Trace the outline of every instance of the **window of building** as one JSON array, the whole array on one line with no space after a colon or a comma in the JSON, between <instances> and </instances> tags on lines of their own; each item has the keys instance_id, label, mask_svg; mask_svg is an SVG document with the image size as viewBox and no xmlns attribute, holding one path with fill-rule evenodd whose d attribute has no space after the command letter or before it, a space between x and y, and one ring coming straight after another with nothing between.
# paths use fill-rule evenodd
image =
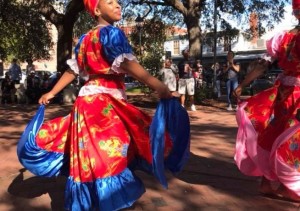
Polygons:
<instances>
[{"instance_id":1,"label":"window of building","mask_svg":"<svg viewBox=\"0 0 300 211\"><path fill-rule=\"evenodd\" d=\"M230 45L230 38L227 36L225 36L224 39L224 51L227 52L225 51L230 51L231 46Z\"/></svg>"},{"instance_id":2,"label":"window of building","mask_svg":"<svg viewBox=\"0 0 300 211\"><path fill-rule=\"evenodd\" d=\"M180 53L180 44L179 40L175 40L174 43L174 47L173 52L174 50L174 55L179 55Z\"/></svg>"}]
</instances>

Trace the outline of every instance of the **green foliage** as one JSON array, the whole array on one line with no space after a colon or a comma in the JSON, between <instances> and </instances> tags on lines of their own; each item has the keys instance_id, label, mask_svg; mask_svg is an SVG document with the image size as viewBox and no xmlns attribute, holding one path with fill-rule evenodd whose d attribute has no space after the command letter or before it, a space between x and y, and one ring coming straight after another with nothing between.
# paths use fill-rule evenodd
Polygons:
<instances>
[{"instance_id":1,"label":"green foliage","mask_svg":"<svg viewBox=\"0 0 300 211\"><path fill-rule=\"evenodd\" d=\"M196 104L198 104L202 102L203 100L208 99L212 99L213 97L213 88L212 88L205 86L204 88L204 86L200 88L196 88L195 90L195 94L194 96Z\"/></svg>"},{"instance_id":2,"label":"green foliage","mask_svg":"<svg viewBox=\"0 0 300 211\"><path fill-rule=\"evenodd\" d=\"M0 0L0 51L1 57L15 56L22 60L31 57L34 59L45 59L49 58L49 51L52 46L47 20L54 24L60 33L58 37L58 67L66 62L64 60L70 57L72 38L69 32L73 29L73 23L78 19L78 14L83 8L83 0ZM214 1L190 0L183 1L179 0L144 1L142 0L123 0L123 18L132 20L133 16L137 17L137 10L142 16L148 15L147 19L152 17L162 21L166 24L170 25L187 26L191 53L194 57L200 50L200 28L209 30L213 28L214 18ZM241 29L246 31L249 26L249 15L253 12L259 15L259 33L264 32L265 28L271 28L283 17L285 4L290 3L290 0L228 0L220 1L217 1L217 13L218 21L221 31L229 30L231 22L239 23ZM156 72L160 67L160 62L152 60L154 58L161 58L160 50L164 47L154 40L154 42L148 44L143 42L148 39L142 39L145 54L143 54L143 61L149 70ZM75 32L78 35L82 34L93 24L93 20L87 20L89 16L82 14L78 20ZM156 37L158 29L151 26L148 33L142 33L143 37L145 35ZM56 11L57 6L61 9ZM156 47L158 50L151 50Z\"/></svg>"},{"instance_id":3,"label":"green foliage","mask_svg":"<svg viewBox=\"0 0 300 211\"><path fill-rule=\"evenodd\" d=\"M94 20L88 12L84 11L80 13L78 18L76 22L75 23L73 31L73 37L75 37L77 38L84 34L89 30L97 25L96 21Z\"/></svg>"},{"instance_id":4,"label":"green foliage","mask_svg":"<svg viewBox=\"0 0 300 211\"><path fill-rule=\"evenodd\" d=\"M231 28L231 26L227 26L229 27L223 31L217 31L217 43L224 42L224 38L230 38L231 40L238 37L238 36L240 32L241 31L235 28ZM214 32L208 32L204 34L202 34L202 43L203 45L207 45L213 47L214 43Z\"/></svg>"},{"instance_id":5,"label":"green foliage","mask_svg":"<svg viewBox=\"0 0 300 211\"><path fill-rule=\"evenodd\" d=\"M153 75L157 75L158 71L162 68L162 58L164 54L164 50L163 45L166 39L166 28L165 24L155 17L154 18L145 20L143 27L140 32L136 27L133 31L130 38L135 54L138 55L139 60L144 67L146 69ZM141 49L140 46L140 40L141 42ZM141 40L139 39L141 34ZM142 49L142 52L139 50Z\"/></svg>"},{"instance_id":6,"label":"green foliage","mask_svg":"<svg viewBox=\"0 0 300 211\"><path fill-rule=\"evenodd\" d=\"M49 32L49 25L45 19L33 9L30 5L18 3L19 1L15 0L11 1L0 0L1 13L0 14L0 38L0 54L3 59L13 57L15 57L22 61L23 61L29 58L36 59L47 59L50 57L49 52L53 44L51 40L51 35Z\"/></svg>"},{"instance_id":7,"label":"green foliage","mask_svg":"<svg viewBox=\"0 0 300 211\"><path fill-rule=\"evenodd\" d=\"M127 0L123 0L122 3L122 7L123 19L128 20L133 20L133 17L137 17L138 13L142 16L147 15L146 18L155 17L159 17L159 19L163 21L165 24L172 25L179 25L183 26L184 25L184 21L182 16L174 7L166 5L160 5L154 4L158 1L154 2L154 0L152 5L149 1L149 3L143 3L143 1ZM162 0L162 4L164 4Z\"/></svg>"},{"instance_id":8,"label":"green foliage","mask_svg":"<svg viewBox=\"0 0 300 211\"><path fill-rule=\"evenodd\" d=\"M198 56L194 54L200 51L200 47L199 42L202 42L197 37L201 36L201 32L206 31L214 31L214 3L217 2L217 8L216 12L218 27L218 31L223 31L229 36L234 34L226 32L233 30L232 29L231 23L238 23L238 28L245 32L250 28L249 19L250 13L256 13L259 17L259 35L262 35L266 30L272 28L283 18L284 12L284 8L290 0L222 0L215 1L213 0L208 1L202 0L171 0L152 1L136 0L124 0L122 3L126 9L125 18L129 17L133 14L137 15L136 10L141 14L147 14L150 16L158 15L165 23L180 26L186 25L188 32L189 43L192 56ZM235 37L229 37L230 41ZM198 30L196 26L200 26Z\"/></svg>"}]
</instances>

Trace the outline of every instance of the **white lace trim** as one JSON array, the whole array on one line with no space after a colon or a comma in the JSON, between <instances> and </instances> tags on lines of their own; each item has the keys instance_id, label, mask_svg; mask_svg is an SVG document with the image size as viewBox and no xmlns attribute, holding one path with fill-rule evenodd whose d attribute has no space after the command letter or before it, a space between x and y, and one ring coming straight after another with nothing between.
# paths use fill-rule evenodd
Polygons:
<instances>
[{"instance_id":1,"label":"white lace trim","mask_svg":"<svg viewBox=\"0 0 300 211\"><path fill-rule=\"evenodd\" d=\"M111 70L117 73L125 73L125 72L120 66L122 62L126 59L131 60L129 61L133 60L137 62L138 62L136 58L133 54L129 53L125 53L121 54L117 57L115 59L112 65Z\"/></svg>"},{"instance_id":2,"label":"white lace trim","mask_svg":"<svg viewBox=\"0 0 300 211\"><path fill-rule=\"evenodd\" d=\"M79 70L76 59L68 59L66 62L67 64L70 68L71 69L75 72L73 73L79 74Z\"/></svg>"},{"instance_id":3,"label":"white lace trim","mask_svg":"<svg viewBox=\"0 0 300 211\"><path fill-rule=\"evenodd\" d=\"M81 76L79 77L81 77L85 80L88 80L89 78L89 77L88 73L84 71L80 71L78 66L77 61L76 59L69 59L65 62L69 65L70 69L72 69L76 75L77 74Z\"/></svg>"},{"instance_id":4,"label":"white lace trim","mask_svg":"<svg viewBox=\"0 0 300 211\"><path fill-rule=\"evenodd\" d=\"M109 94L118 99L125 99L126 101L126 94L124 90L122 89L109 88L101 86L93 85L84 85L80 90L78 96L84 96L97 94L104 93Z\"/></svg>"},{"instance_id":5,"label":"white lace trim","mask_svg":"<svg viewBox=\"0 0 300 211\"><path fill-rule=\"evenodd\" d=\"M279 74L278 77L278 78L283 85L288 86L299 86L300 88L300 79L296 77L290 76L284 76L283 74Z\"/></svg>"}]
</instances>

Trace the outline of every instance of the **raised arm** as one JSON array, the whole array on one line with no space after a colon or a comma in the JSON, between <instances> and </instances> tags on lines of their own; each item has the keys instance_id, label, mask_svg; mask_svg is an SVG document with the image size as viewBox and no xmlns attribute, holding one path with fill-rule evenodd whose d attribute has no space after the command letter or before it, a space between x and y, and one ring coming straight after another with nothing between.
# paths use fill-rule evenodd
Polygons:
<instances>
[{"instance_id":1,"label":"raised arm","mask_svg":"<svg viewBox=\"0 0 300 211\"><path fill-rule=\"evenodd\" d=\"M233 60L233 58L231 59L227 62L227 66L226 71L230 70L228 69L233 69L234 71L239 72L240 70L240 65L239 64L235 64Z\"/></svg>"},{"instance_id":2,"label":"raised arm","mask_svg":"<svg viewBox=\"0 0 300 211\"><path fill-rule=\"evenodd\" d=\"M239 72L240 70L240 66L241 65L232 63L231 66L236 72Z\"/></svg>"}]
</instances>

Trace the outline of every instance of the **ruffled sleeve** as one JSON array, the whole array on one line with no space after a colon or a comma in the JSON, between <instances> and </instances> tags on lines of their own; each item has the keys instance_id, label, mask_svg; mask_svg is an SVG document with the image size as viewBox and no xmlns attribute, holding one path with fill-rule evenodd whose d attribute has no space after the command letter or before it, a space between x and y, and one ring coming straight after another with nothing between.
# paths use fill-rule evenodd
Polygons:
<instances>
[{"instance_id":1,"label":"ruffled sleeve","mask_svg":"<svg viewBox=\"0 0 300 211\"><path fill-rule=\"evenodd\" d=\"M79 55L80 46L81 46L83 40L86 35L87 34L85 34L81 36L78 42L75 47L74 51L76 59L71 59L67 60L67 63L69 66L74 72L74 73L79 74L82 78L87 79L88 77L88 73L84 71L83 64L79 65L78 62L79 61L83 61L82 56L83 55ZM78 60L79 56L81 58Z\"/></svg>"},{"instance_id":2,"label":"ruffled sleeve","mask_svg":"<svg viewBox=\"0 0 300 211\"><path fill-rule=\"evenodd\" d=\"M284 36L286 32L281 32L275 35L270 39L266 41L267 52L269 56L270 56L274 59L276 59L278 57L278 53L280 45Z\"/></svg>"},{"instance_id":3,"label":"ruffled sleeve","mask_svg":"<svg viewBox=\"0 0 300 211\"><path fill-rule=\"evenodd\" d=\"M68 59L66 62L68 66L69 66L71 70L74 70L72 71L76 74L79 74L80 70L79 72L79 68L77 64L77 60L75 59Z\"/></svg>"},{"instance_id":4,"label":"ruffled sleeve","mask_svg":"<svg viewBox=\"0 0 300 211\"><path fill-rule=\"evenodd\" d=\"M131 47L124 33L124 32L117 28L112 26L108 26L103 28L100 30L100 41L102 44L102 49L103 53L107 60L112 66L111 67L112 70L118 73L120 73L124 72L120 67L121 63L125 60L125 58L129 60L133 60L137 61L136 57L133 54L132 48Z\"/></svg>"}]
</instances>

